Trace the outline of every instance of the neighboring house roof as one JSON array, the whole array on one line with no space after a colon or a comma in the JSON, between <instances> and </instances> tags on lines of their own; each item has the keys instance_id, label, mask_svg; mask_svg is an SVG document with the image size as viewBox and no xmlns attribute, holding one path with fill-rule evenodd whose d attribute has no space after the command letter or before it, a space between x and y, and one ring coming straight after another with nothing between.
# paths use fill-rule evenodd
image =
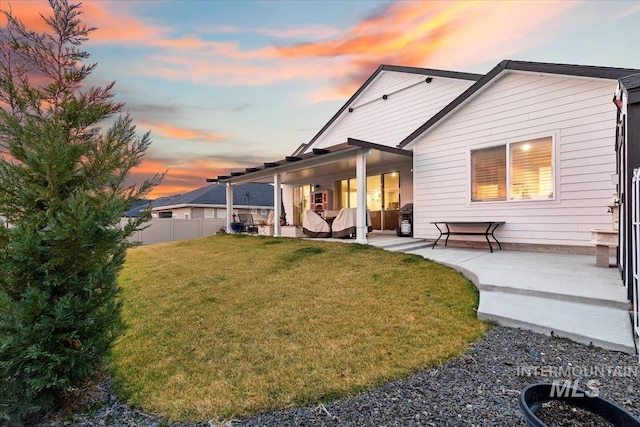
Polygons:
<instances>
[{"instance_id":1,"label":"neighboring house roof","mask_svg":"<svg viewBox=\"0 0 640 427\"><path fill-rule=\"evenodd\" d=\"M496 78L505 72L512 71L565 75L580 77L604 79L617 80L629 75L639 73L640 70L634 69L592 66L561 64L532 62L522 61L504 60L495 67L451 102L398 144L398 148L404 148L418 137L442 120L458 107L465 103L475 95L497 79Z\"/></svg>"},{"instance_id":2,"label":"neighboring house roof","mask_svg":"<svg viewBox=\"0 0 640 427\"><path fill-rule=\"evenodd\" d=\"M628 103L632 104L640 102L640 73L631 75L620 78L620 83L625 90L627 94L628 98Z\"/></svg>"},{"instance_id":3,"label":"neighboring house roof","mask_svg":"<svg viewBox=\"0 0 640 427\"><path fill-rule=\"evenodd\" d=\"M125 212L123 216L126 217L138 217L142 216L142 214L143 210L147 209L153 202L152 200L140 200L140 201L132 205L130 209Z\"/></svg>"},{"instance_id":4,"label":"neighboring house roof","mask_svg":"<svg viewBox=\"0 0 640 427\"><path fill-rule=\"evenodd\" d=\"M303 153L332 125L366 89L376 78L382 71L391 71L430 76L476 81L484 76L477 74L425 68L412 67L388 65L382 64L377 69L351 97L347 101L336 113L320 130L309 142L298 147L292 154L292 156L297 156Z\"/></svg>"},{"instance_id":5,"label":"neighboring house roof","mask_svg":"<svg viewBox=\"0 0 640 427\"><path fill-rule=\"evenodd\" d=\"M226 186L219 184L214 184L199 188L190 192L163 199L162 201L153 203L152 210L159 210L182 207L193 206L203 207L210 206L226 206ZM247 183L249 184L233 185L233 202L234 206L246 206L272 208L274 204L274 195L273 186L268 183Z\"/></svg>"}]
</instances>

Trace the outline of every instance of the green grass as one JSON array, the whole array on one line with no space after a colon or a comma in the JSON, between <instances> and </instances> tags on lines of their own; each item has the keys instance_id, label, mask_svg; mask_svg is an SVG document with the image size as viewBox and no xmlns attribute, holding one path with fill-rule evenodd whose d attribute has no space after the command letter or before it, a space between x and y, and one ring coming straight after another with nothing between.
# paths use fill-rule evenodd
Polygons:
<instances>
[{"instance_id":1,"label":"green grass","mask_svg":"<svg viewBox=\"0 0 640 427\"><path fill-rule=\"evenodd\" d=\"M227 418L296 405L318 403L356 392L437 364L460 353L485 332L487 325L476 318L478 295L472 284L457 272L417 256L388 252L365 245L286 239L219 235L208 238L131 249L119 282L123 289L123 314L129 329L114 348L111 366L117 394L131 404L171 420L192 421Z\"/></svg>"}]
</instances>

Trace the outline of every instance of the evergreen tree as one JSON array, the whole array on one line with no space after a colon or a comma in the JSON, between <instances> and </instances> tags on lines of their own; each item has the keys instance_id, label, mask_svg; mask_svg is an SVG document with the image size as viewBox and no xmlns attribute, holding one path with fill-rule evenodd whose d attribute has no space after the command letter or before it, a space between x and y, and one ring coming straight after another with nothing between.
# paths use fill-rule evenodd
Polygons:
<instances>
[{"instance_id":1,"label":"evergreen tree","mask_svg":"<svg viewBox=\"0 0 640 427\"><path fill-rule=\"evenodd\" d=\"M124 212L160 182L162 175L157 175L139 185L129 185L125 181L130 171L140 163L150 144L149 133L138 136L131 118L124 110L124 104L113 101L113 83L103 87L86 87L85 80L97 65L86 62L90 56L80 48L92 30L81 23L80 4L68 4L67 0L49 0L52 12L50 16L41 15L50 29L42 33L31 31L8 10L0 10L8 24L0 30L0 214L9 225L0 229L0 422L19 423L27 416L52 408L63 399L70 388L95 374L104 366L113 342L123 331L117 276L124 263L128 236L149 218L132 219L123 227L118 226Z\"/></svg>"}]
</instances>

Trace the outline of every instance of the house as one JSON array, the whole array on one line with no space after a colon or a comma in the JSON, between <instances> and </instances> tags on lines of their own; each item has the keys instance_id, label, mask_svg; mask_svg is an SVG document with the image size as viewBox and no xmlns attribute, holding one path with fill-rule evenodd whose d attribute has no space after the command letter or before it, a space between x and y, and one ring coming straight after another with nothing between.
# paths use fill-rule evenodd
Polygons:
<instances>
[{"instance_id":1,"label":"house","mask_svg":"<svg viewBox=\"0 0 640 427\"><path fill-rule=\"evenodd\" d=\"M269 182L274 184L274 209L277 216L282 202L289 222L298 226L304 209L331 211L351 206L357 209L356 241L366 243L368 209L374 230L392 230L397 227L398 209L408 203L413 203L414 238L437 239L438 232L431 222L446 220L482 220L505 221L498 233L503 246L512 249L586 253L592 253L590 229L612 228L608 205L617 188L612 176L616 171L615 137L612 126L616 119L617 107L610 101L620 79L640 72L633 69L542 63L504 60L485 75L419 68L382 65L309 142L298 147L291 156L214 179L226 185L228 191L238 184L249 182ZM467 244L474 245L476 236L468 236ZM277 226L274 235L281 235Z\"/></svg>"},{"instance_id":2,"label":"house","mask_svg":"<svg viewBox=\"0 0 640 427\"><path fill-rule=\"evenodd\" d=\"M198 219L203 218L226 218L227 206L227 195L225 186L220 184L211 184L184 194L159 199L151 203L151 213L153 217L164 218ZM249 183L233 186L233 202L231 210L233 216L242 213L255 214L266 219L268 214L274 210L273 187L270 183Z\"/></svg>"}]
</instances>

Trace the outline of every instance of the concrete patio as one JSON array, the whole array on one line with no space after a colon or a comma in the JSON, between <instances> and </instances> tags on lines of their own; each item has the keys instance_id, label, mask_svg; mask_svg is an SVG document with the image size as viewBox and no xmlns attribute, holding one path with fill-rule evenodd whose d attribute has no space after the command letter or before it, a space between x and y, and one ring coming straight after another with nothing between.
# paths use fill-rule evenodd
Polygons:
<instances>
[{"instance_id":1,"label":"concrete patio","mask_svg":"<svg viewBox=\"0 0 640 427\"><path fill-rule=\"evenodd\" d=\"M633 354L636 350L632 329L627 291L616 268L596 267L595 247L593 256L500 250L493 253L483 249L469 249L438 246L432 249L432 243L422 240L382 233L369 233L368 238L369 244L388 250L412 253L449 266L461 272L475 284L480 293L478 316L506 326L517 327L568 338L578 342Z\"/></svg>"}]
</instances>

